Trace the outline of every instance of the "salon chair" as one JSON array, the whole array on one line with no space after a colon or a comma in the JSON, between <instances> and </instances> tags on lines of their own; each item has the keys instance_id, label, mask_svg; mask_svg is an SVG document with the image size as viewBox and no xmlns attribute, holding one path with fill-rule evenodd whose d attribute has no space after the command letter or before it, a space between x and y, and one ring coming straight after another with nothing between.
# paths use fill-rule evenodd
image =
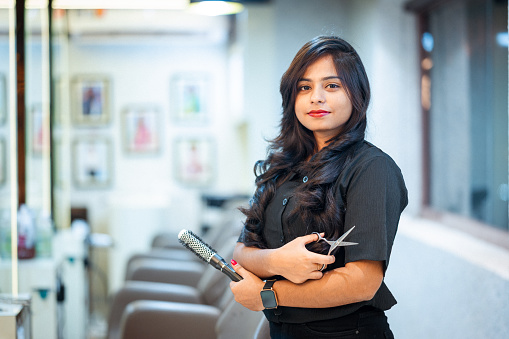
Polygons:
<instances>
[{"instance_id":1,"label":"salon chair","mask_svg":"<svg viewBox=\"0 0 509 339\"><path fill-rule=\"evenodd\" d=\"M203 275L206 268L206 263L202 261L200 262L193 260L179 260L144 257L137 257L129 262L126 269L125 281L146 281L176 284L182 284L196 287L198 283Z\"/></svg>"},{"instance_id":2,"label":"salon chair","mask_svg":"<svg viewBox=\"0 0 509 339\"><path fill-rule=\"evenodd\" d=\"M126 266L127 273L131 264L140 259L171 259L185 261L189 260L204 263L191 252L184 247L178 240L178 232L167 232L154 235L151 245L150 250L146 252L133 254L129 259ZM219 248L225 240L232 236L238 236L242 230L244 217L237 208L238 202L237 204L230 206L215 226L210 228L208 232L203 235L197 234L204 242L208 244L213 248Z\"/></svg>"},{"instance_id":3,"label":"salon chair","mask_svg":"<svg viewBox=\"0 0 509 339\"><path fill-rule=\"evenodd\" d=\"M207 231L205 233L197 232L196 234L202 238L206 243L214 247L220 239L232 235L239 235L242 228L245 217L238 209L239 206L248 204L249 197L241 195L223 196L209 195L205 195L201 198L205 201L206 206L220 209L222 214L219 220L215 220L212 225L208 222L206 227ZM182 246L178 240L178 232L161 232L153 237L151 245L151 249L181 250Z\"/></svg>"},{"instance_id":4,"label":"salon chair","mask_svg":"<svg viewBox=\"0 0 509 339\"><path fill-rule=\"evenodd\" d=\"M117 339L121 315L128 304L137 300L153 300L174 301L191 304L199 304L212 306L220 310L224 309L226 305L233 297L229 289L229 285L230 279L224 274L210 265L204 266L194 266L189 262L186 264L195 268L200 277L196 284L181 284L147 281L134 281L130 280L126 281L124 285L113 297L108 322L108 339ZM156 274L161 277L167 275L167 281L172 280L177 281L181 280L179 275L186 275L189 271L182 270L182 267L172 266L174 262L169 260L170 265L166 265L166 270L160 269L162 267L156 267ZM226 240L218 253L223 256L227 260L232 257L237 238L234 236ZM151 273L148 275L155 275Z\"/></svg>"},{"instance_id":5,"label":"salon chair","mask_svg":"<svg viewBox=\"0 0 509 339\"><path fill-rule=\"evenodd\" d=\"M170 250L173 254L180 251L180 260L177 255L170 254L165 256L165 250L161 251L160 256L154 256L152 251L146 254L139 254L132 256L128 262L126 269L125 281L133 280L158 282L178 284L184 284L190 286L196 286L209 265L202 260L190 250L181 245L183 251ZM237 241L237 235L232 235L230 230L223 232L224 236L219 238L216 242L217 253L222 256L228 261L232 258L235 245ZM192 255L191 259L187 260L185 255Z\"/></svg>"},{"instance_id":6,"label":"salon chair","mask_svg":"<svg viewBox=\"0 0 509 339\"><path fill-rule=\"evenodd\" d=\"M137 253L131 256L126 265L125 276L125 280L135 280L159 282L182 284L186 284L192 286L196 286L205 268L206 263L201 260L192 252L179 243L178 244L179 248L175 249L163 248L156 247L145 253ZM213 248L218 249L222 248L225 242L232 237L237 238L241 231L242 225L238 210L229 212L227 217L225 216L222 223L210 230L207 238L202 239ZM231 257L220 251L218 253L229 260ZM178 243L178 238L176 234L173 239ZM176 273L168 274L172 271Z\"/></svg>"},{"instance_id":7,"label":"salon chair","mask_svg":"<svg viewBox=\"0 0 509 339\"><path fill-rule=\"evenodd\" d=\"M193 339L197 338L204 339L266 339L271 338L265 329L269 327L262 312L255 312L251 311L232 300L228 304L226 308L222 311L208 305L185 304L173 302L139 300L131 303L127 306L122 318L120 330L121 334L119 339L137 339L141 338L160 339Z\"/></svg>"}]
</instances>

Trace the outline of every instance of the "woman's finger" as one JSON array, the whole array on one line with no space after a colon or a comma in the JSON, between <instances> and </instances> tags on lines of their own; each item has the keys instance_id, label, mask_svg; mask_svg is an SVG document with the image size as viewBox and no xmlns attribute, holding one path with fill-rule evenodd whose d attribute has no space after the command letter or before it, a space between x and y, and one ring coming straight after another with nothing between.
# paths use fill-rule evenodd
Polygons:
<instances>
[{"instance_id":1,"label":"woman's finger","mask_svg":"<svg viewBox=\"0 0 509 339\"><path fill-rule=\"evenodd\" d=\"M321 264L328 265L333 264L335 261L335 256L331 255L327 255L315 253L313 253L313 255L310 259L314 262L318 264L323 265Z\"/></svg>"},{"instance_id":2,"label":"woman's finger","mask_svg":"<svg viewBox=\"0 0 509 339\"><path fill-rule=\"evenodd\" d=\"M319 239L318 235L313 233L313 234L306 235L301 237L302 240L304 245L310 243L318 241ZM324 234L322 233L321 235L323 236Z\"/></svg>"},{"instance_id":3,"label":"woman's finger","mask_svg":"<svg viewBox=\"0 0 509 339\"><path fill-rule=\"evenodd\" d=\"M234 260L232 258L231 263L235 271L244 278L246 270L239 264Z\"/></svg>"},{"instance_id":4,"label":"woman's finger","mask_svg":"<svg viewBox=\"0 0 509 339\"><path fill-rule=\"evenodd\" d=\"M234 260L232 258L231 263L235 271L244 278L244 275L245 269L239 264ZM231 281L229 285L230 285L230 289L233 289L238 282L232 281Z\"/></svg>"},{"instance_id":5,"label":"woman's finger","mask_svg":"<svg viewBox=\"0 0 509 339\"><path fill-rule=\"evenodd\" d=\"M319 271L313 271L315 272L311 272L309 276L309 279L314 280L318 280L322 278L323 276L323 272Z\"/></svg>"}]
</instances>

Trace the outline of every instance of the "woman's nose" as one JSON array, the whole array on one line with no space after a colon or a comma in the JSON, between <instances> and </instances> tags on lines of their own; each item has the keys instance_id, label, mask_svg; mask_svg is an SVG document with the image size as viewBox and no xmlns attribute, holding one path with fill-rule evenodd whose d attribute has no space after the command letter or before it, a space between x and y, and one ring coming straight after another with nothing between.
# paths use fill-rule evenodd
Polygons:
<instances>
[{"instance_id":1,"label":"woman's nose","mask_svg":"<svg viewBox=\"0 0 509 339\"><path fill-rule=\"evenodd\" d=\"M311 97L311 102L314 103L322 103L325 101L325 97L324 92L321 88L316 88L312 90Z\"/></svg>"}]
</instances>

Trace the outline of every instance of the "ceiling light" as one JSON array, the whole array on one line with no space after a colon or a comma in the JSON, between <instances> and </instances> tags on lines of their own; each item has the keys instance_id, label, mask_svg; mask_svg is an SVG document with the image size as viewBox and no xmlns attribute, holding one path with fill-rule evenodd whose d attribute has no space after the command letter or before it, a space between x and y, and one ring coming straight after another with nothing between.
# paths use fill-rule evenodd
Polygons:
<instances>
[{"instance_id":1,"label":"ceiling light","mask_svg":"<svg viewBox=\"0 0 509 339\"><path fill-rule=\"evenodd\" d=\"M196 14L206 15L213 16L234 14L238 13L242 11L244 7L240 2L232 1L222 1L200 0L190 0L189 11Z\"/></svg>"},{"instance_id":2,"label":"ceiling light","mask_svg":"<svg viewBox=\"0 0 509 339\"><path fill-rule=\"evenodd\" d=\"M0 0L0 9L5 9L14 8L15 5L14 0Z\"/></svg>"},{"instance_id":3,"label":"ceiling light","mask_svg":"<svg viewBox=\"0 0 509 339\"><path fill-rule=\"evenodd\" d=\"M66 9L155 9L178 10L184 10L188 5L190 0L142 0L144 1L136 0L54 0L52 6L53 8Z\"/></svg>"}]
</instances>

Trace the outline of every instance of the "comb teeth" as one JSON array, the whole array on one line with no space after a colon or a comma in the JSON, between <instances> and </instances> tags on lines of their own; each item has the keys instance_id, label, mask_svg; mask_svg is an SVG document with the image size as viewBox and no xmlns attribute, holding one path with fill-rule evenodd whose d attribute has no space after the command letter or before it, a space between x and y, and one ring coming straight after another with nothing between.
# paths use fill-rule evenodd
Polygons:
<instances>
[{"instance_id":1,"label":"comb teeth","mask_svg":"<svg viewBox=\"0 0 509 339\"><path fill-rule=\"evenodd\" d=\"M208 263L213 256L215 255L216 251L207 244L199 237L191 231L184 229L179 232L178 237L179 240L182 244L193 252L201 259Z\"/></svg>"}]
</instances>

